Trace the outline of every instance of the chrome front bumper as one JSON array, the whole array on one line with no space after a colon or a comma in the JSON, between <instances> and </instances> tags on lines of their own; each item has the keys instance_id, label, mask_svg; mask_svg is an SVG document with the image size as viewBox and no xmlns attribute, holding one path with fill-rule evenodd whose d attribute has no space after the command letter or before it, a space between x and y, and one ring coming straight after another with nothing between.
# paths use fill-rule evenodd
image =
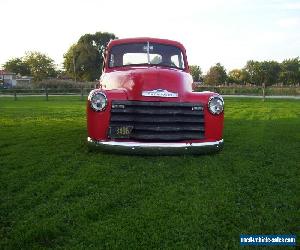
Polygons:
<instances>
[{"instance_id":1,"label":"chrome front bumper","mask_svg":"<svg viewBox=\"0 0 300 250\"><path fill-rule=\"evenodd\" d=\"M89 147L94 149L97 148L102 150L107 151L118 153L132 154L151 155L169 155L192 154L203 154L216 152L220 151L223 147L223 139L218 141L211 142L195 143L154 143L132 142L127 142L105 141L100 141L94 140L89 137L87 139Z\"/></svg>"}]
</instances>

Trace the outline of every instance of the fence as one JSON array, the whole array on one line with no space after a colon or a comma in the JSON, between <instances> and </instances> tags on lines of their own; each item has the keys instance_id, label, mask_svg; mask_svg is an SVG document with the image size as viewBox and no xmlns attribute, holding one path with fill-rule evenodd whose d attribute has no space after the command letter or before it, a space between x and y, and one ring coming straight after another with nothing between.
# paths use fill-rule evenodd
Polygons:
<instances>
[{"instance_id":1,"label":"fence","mask_svg":"<svg viewBox=\"0 0 300 250\"><path fill-rule=\"evenodd\" d=\"M26 88L19 89L21 88L0 89L0 95L3 96L13 96L16 101L18 97L29 96L44 96L47 101L51 95L54 96L70 95L68 96L76 95L80 95L82 101L87 94L93 89L91 88L83 88L85 87L77 88L63 88L65 89L57 88L49 88L45 87L45 88Z\"/></svg>"},{"instance_id":2,"label":"fence","mask_svg":"<svg viewBox=\"0 0 300 250\"><path fill-rule=\"evenodd\" d=\"M67 88L50 88L46 87L44 88L20 88L0 89L0 96L13 96L16 101L19 96L44 96L47 101L51 95L79 95L82 101L87 94L93 89L85 87ZM240 95L259 96L263 96L263 88L255 86L243 86L239 85L235 86L212 86L196 85L195 91L210 91L218 93L224 95ZM273 86L265 88L265 96L300 96L300 87L284 87Z\"/></svg>"},{"instance_id":3,"label":"fence","mask_svg":"<svg viewBox=\"0 0 300 250\"><path fill-rule=\"evenodd\" d=\"M265 91L265 95L268 96L299 96L300 94L300 87L298 86L270 86L265 88L265 89L261 86L249 86L245 85L223 86L210 86L197 84L195 88L195 91L209 91L216 92L223 95L245 95L262 96L263 94L263 90L266 90Z\"/></svg>"}]
</instances>

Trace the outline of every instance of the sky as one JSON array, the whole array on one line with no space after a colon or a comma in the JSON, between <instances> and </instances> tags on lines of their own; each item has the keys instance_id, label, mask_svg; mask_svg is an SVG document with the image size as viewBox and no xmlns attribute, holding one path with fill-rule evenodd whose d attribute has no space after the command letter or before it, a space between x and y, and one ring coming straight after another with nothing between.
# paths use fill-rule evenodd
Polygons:
<instances>
[{"instance_id":1,"label":"sky","mask_svg":"<svg viewBox=\"0 0 300 250\"><path fill-rule=\"evenodd\" d=\"M76 43L80 36L89 33L94 33L98 31L114 33L118 38L137 37L152 37L176 40L182 43L186 48L189 64L199 65L205 73L211 66L219 62L228 70L243 67L248 60L272 60L281 61L285 59L300 56L300 0L222 0L171 0L122 0L84 0L1 0L0 59L0 65L14 57L23 57L26 51L38 51L44 53L53 59L61 67L63 60L63 55L72 44Z\"/></svg>"}]
</instances>

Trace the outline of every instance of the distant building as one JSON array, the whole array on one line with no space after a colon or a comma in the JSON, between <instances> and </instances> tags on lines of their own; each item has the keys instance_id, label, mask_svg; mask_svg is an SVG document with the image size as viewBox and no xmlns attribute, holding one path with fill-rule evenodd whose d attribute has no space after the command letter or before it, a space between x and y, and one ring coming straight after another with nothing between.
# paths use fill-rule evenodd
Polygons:
<instances>
[{"instance_id":1,"label":"distant building","mask_svg":"<svg viewBox=\"0 0 300 250\"><path fill-rule=\"evenodd\" d=\"M0 70L0 87L4 87L8 88L15 87L17 83L16 80L16 74L14 73L8 72L4 70Z\"/></svg>"},{"instance_id":2,"label":"distant building","mask_svg":"<svg viewBox=\"0 0 300 250\"><path fill-rule=\"evenodd\" d=\"M29 76L17 76L16 80L18 88L19 86L21 87L25 87L30 85L32 81L33 77Z\"/></svg>"}]
</instances>

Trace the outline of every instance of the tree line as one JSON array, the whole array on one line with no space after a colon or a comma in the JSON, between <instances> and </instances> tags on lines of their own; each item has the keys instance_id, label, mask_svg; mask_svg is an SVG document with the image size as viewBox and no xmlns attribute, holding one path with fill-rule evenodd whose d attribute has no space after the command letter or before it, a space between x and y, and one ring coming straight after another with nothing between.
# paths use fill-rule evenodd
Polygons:
<instances>
[{"instance_id":1,"label":"tree line","mask_svg":"<svg viewBox=\"0 0 300 250\"><path fill-rule=\"evenodd\" d=\"M38 52L27 52L23 57L13 58L3 64L3 69L23 76L32 76L35 81L40 81L46 78L57 77L71 78L77 81L94 81L100 78L101 73L101 69L103 65L103 53L109 41L117 38L113 33L101 32L97 32L94 34L86 34L80 37L78 41L70 47L64 55L63 66L63 70L58 70L53 59L42 53ZM264 85L299 85L300 81L300 62L299 57L287 59L280 63L275 61L256 61L252 60L248 61L242 69L235 69L231 70L227 73L223 65L218 63L210 68L206 74L203 74L200 66L194 65L190 65L190 71L195 82L202 82L208 85L243 84Z\"/></svg>"},{"instance_id":2,"label":"tree line","mask_svg":"<svg viewBox=\"0 0 300 250\"><path fill-rule=\"evenodd\" d=\"M37 82L47 78L55 77L62 78L71 78L77 81L94 81L100 78L101 73L101 69L103 65L103 53L109 41L117 38L114 34L105 32L97 32L94 34L86 34L80 37L78 41L70 47L64 55L63 66L63 70L58 70L56 65L54 64L54 60L45 54L36 51L26 52L25 56L11 59L4 63L3 66L4 70L18 74L22 76L32 76L34 81Z\"/></svg>"},{"instance_id":3,"label":"tree line","mask_svg":"<svg viewBox=\"0 0 300 250\"><path fill-rule=\"evenodd\" d=\"M259 61L249 60L246 64L242 69L235 69L231 70L227 73L223 65L219 63L213 66L208 70L207 74L203 75L200 67L196 65L190 65L190 71L192 75L195 82L202 82L208 85L226 85L237 84L242 85L251 84L261 86L264 84L265 86L278 85L284 85L288 86L293 85L300 85L300 62L299 57L295 57L297 58L287 59L280 63L275 61Z\"/></svg>"},{"instance_id":4,"label":"tree line","mask_svg":"<svg viewBox=\"0 0 300 250\"><path fill-rule=\"evenodd\" d=\"M13 58L7 61L3 66L4 70L18 74L22 76L31 76L33 77L35 81L40 81L48 77L56 77L59 73L60 72L56 69L56 65L54 64L54 60L44 54L39 52L32 51L30 52L26 52L24 57Z\"/></svg>"}]
</instances>

